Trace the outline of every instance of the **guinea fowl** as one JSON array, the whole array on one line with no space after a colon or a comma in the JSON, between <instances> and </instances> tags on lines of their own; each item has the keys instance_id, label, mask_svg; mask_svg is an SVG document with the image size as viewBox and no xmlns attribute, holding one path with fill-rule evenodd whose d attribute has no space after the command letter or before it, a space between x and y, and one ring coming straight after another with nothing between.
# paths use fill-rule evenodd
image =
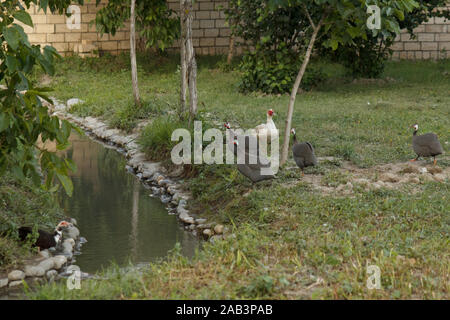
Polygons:
<instances>
[{"instance_id":1,"label":"guinea fowl","mask_svg":"<svg viewBox=\"0 0 450 320\"><path fill-rule=\"evenodd\" d=\"M48 232L43 230L37 230L38 234L38 237L33 245L39 248L39 250L44 249L48 249L56 246L60 242L62 235L61 228L65 226L63 221L55 229L53 233ZM31 227L23 226L18 229L20 241L25 241L33 232L33 228Z\"/></svg>"},{"instance_id":2,"label":"guinea fowl","mask_svg":"<svg viewBox=\"0 0 450 320\"><path fill-rule=\"evenodd\" d=\"M245 157L244 164L239 163L239 156L238 159L237 168L239 172L245 176L253 182L253 183L274 178L274 175L269 162L267 158L263 158L256 156L252 153L247 150L242 151L238 149L239 143L236 139L233 143L233 151L236 157L240 152L244 152L243 156ZM249 136L249 141L251 138Z\"/></svg>"},{"instance_id":3,"label":"guinea fowl","mask_svg":"<svg viewBox=\"0 0 450 320\"><path fill-rule=\"evenodd\" d=\"M258 137L262 137L266 139L268 144L270 144L272 136L278 136L278 131L272 118L274 114L274 111L270 108L267 112L267 119L266 123L258 125L258 126L254 128Z\"/></svg>"},{"instance_id":4,"label":"guinea fowl","mask_svg":"<svg viewBox=\"0 0 450 320\"><path fill-rule=\"evenodd\" d=\"M437 161L435 157L443 153L443 149L440 143L436 134L432 133L428 133L421 135L417 135L418 128L418 124L414 124L416 125L411 126L414 130L412 139L412 143L413 149L418 156L410 161L415 161L419 159L419 157L433 157L434 161L434 165L436 165Z\"/></svg>"},{"instance_id":5,"label":"guinea fowl","mask_svg":"<svg viewBox=\"0 0 450 320\"><path fill-rule=\"evenodd\" d=\"M317 165L317 160L315 155L313 146L308 142L299 143L297 140L295 129L292 129L291 132L293 135L293 148L292 146L293 157L297 165L302 171L302 175L304 175L304 168L309 166L313 166Z\"/></svg>"}]
</instances>

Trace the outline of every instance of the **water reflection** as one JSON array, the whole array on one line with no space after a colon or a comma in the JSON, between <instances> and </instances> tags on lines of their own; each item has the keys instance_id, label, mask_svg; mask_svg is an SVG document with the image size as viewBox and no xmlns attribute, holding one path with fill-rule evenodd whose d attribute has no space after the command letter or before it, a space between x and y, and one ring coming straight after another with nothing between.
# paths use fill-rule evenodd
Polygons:
<instances>
[{"instance_id":1,"label":"water reflection","mask_svg":"<svg viewBox=\"0 0 450 320\"><path fill-rule=\"evenodd\" d=\"M135 263L143 263L153 261L157 258L164 257L169 250L173 248L176 242L180 242L183 254L191 257L198 244L197 239L181 228L175 216L169 216L165 208L158 199L149 197L149 191L144 188L137 178L125 171L125 160L119 153L85 137L80 137L77 133L70 136L71 146L64 153L75 162L78 169L72 176L74 191L71 198L61 194L61 205L68 215L77 219L81 234L89 241L82 247L82 254L76 257L76 263L84 272L94 272L114 261L122 265L130 259Z\"/></svg>"}]
</instances>

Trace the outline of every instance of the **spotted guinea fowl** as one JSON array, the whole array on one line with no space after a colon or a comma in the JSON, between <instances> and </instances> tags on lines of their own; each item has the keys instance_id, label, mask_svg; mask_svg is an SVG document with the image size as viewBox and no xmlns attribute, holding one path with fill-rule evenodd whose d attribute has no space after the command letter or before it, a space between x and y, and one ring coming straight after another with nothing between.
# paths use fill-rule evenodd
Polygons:
<instances>
[{"instance_id":1,"label":"spotted guinea fowl","mask_svg":"<svg viewBox=\"0 0 450 320\"><path fill-rule=\"evenodd\" d=\"M53 233L48 232L41 229L37 230L38 234L38 238L36 240L32 245L37 247L41 250L44 249L48 249L56 246L60 242L62 234L61 228L65 226L65 222L61 222L55 229ZM18 229L19 237L21 241L25 241L33 232L33 227L23 226Z\"/></svg>"},{"instance_id":2,"label":"spotted guinea fowl","mask_svg":"<svg viewBox=\"0 0 450 320\"><path fill-rule=\"evenodd\" d=\"M437 161L435 157L443 153L443 149L440 143L436 134L432 133L428 133L421 135L417 135L418 129L418 124L414 124L416 125L411 126L414 130L412 140L412 146L414 151L418 156L410 161L415 161L419 159L419 157L433 157L434 161L434 165L436 165Z\"/></svg>"},{"instance_id":3,"label":"spotted guinea fowl","mask_svg":"<svg viewBox=\"0 0 450 320\"><path fill-rule=\"evenodd\" d=\"M252 181L253 183L274 178L274 174L271 168L269 160L265 157L259 156L255 156L255 154L246 150L240 150L238 140L233 141L233 151L237 159L237 167L238 171ZM245 159L240 159L239 155L237 155L241 153L241 158ZM243 163L239 163L243 161Z\"/></svg>"},{"instance_id":4,"label":"spotted guinea fowl","mask_svg":"<svg viewBox=\"0 0 450 320\"><path fill-rule=\"evenodd\" d=\"M293 136L293 145L292 147L293 157L297 165L302 171L302 175L304 175L304 168L309 166L313 166L317 165L317 161L314 150L313 146L308 142L299 143L297 140L295 129L291 129L291 133Z\"/></svg>"}]
</instances>

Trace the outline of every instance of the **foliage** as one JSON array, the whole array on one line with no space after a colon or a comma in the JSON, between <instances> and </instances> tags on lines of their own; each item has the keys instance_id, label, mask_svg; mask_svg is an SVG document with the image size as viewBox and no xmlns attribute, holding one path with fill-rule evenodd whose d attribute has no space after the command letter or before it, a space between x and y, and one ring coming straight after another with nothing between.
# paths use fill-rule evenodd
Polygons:
<instances>
[{"instance_id":1,"label":"foliage","mask_svg":"<svg viewBox=\"0 0 450 320\"><path fill-rule=\"evenodd\" d=\"M272 11L264 10L266 0L230 0L229 7L225 12L234 36L242 38L253 50L246 52L240 65L242 73L240 90L244 92L259 91L266 93L282 93L289 92L295 79L298 68L298 48L303 48L304 40L300 35L307 26L301 7L297 6L276 9ZM315 82L320 81L320 74Z\"/></svg>"},{"instance_id":2,"label":"foliage","mask_svg":"<svg viewBox=\"0 0 450 320\"><path fill-rule=\"evenodd\" d=\"M386 32L379 34L375 37L371 36L371 31L367 29L367 37L356 39L352 42L340 47L334 52L330 49L322 51L322 55L327 55L346 66L353 77L375 78L380 76L384 69L387 60L393 52L391 48L397 35L395 32ZM433 17L444 17L450 20L450 11L446 6L446 0L434 0L432 1L419 1L419 6L415 8L410 12L398 13L400 19L404 14L404 19L399 21L399 25L400 29L406 29L412 38L414 38L418 26L427 21ZM385 8L385 12L389 15L389 8Z\"/></svg>"},{"instance_id":3,"label":"foliage","mask_svg":"<svg viewBox=\"0 0 450 320\"><path fill-rule=\"evenodd\" d=\"M142 0L136 0L136 18L137 30L141 36L145 39L146 48L155 47L163 51L177 39L180 31L179 19L173 17L174 11L169 9L165 0L154 0L150 1ZM97 12L95 22L98 31L102 33L109 33L113 35L122 27L130 17L130 1L126 0L110 0L105 7L102 8Z\"/></svg>"},{"instance_id":4,"label":"foliage","mask_svg":"<svg viewBox=\"0 0 450 320\"><path fill-rule=\"evenodd\" d=\"M281 45L277 52L262 50L247 53L242 60L240 66L242 72L241 81L239 87L242 92L246 92L261 91L265 93L274 94L285 93L290 91L295 80L301 62L296 55ZM325 79L325 75L320 68L314 68L307 71L301 87L306 90L309 90L316 86Z\"/></svg>"},{"instance_id":5,"label":"foliage","mask_svg":"<svg viewBox=\"0 0 450 320\"><path fill-rule=\"evenodd\" d=\"M43 143L55 140L57 149L61 150L67 146L68 140L72 127L68 121L60 121L57 117L49 115L47 107L42 104L42 99L51 102L47 95L51 88L36 87L29 79L34 67L39 65L49 76L54 74L54 60L58 55L55 49L47 45L43 49L39 46L30 44L23 28L15 22L19 21L28 26L34 26L31 18L19 1L8 0L2 2L2 10L0 14L0 38L3 44L0 51L0 81L4 82L7 87L0 90L0 99L1 103L0 116L0 176L8 169L18 178L24 180L26 176L30 176L36 185L41 185L41 180L38 167L38 159L43 172L46 176L45 188L51 188L55 175L70 195L72 188L71 180L67 177L68 170L73 168L73 164L68 160L61 160L55 153L41 148L36 151L36 144L39 137ZM23 2L27 8L33 3L45 10L49 8L53 11L63 12L69 2L65 0L59 1L54 0L48 1L27 0Z\"/></svg>"}]
</instances>

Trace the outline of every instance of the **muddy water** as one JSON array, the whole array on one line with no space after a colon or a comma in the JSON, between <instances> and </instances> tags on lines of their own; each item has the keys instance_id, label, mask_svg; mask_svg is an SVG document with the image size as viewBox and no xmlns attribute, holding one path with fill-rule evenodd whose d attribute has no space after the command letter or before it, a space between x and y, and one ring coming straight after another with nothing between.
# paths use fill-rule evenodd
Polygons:
<instances>
[{"instance_id":1,"label":"muddy water","mask_svg":"<svg viewBox=\"0 0 450 320\"><path fill-rule=\"evenodd\" d=\"M75 256L76 263L82 271L91 273L98 271L114 262L122 266L127 265L130 260L136 264L147 263L166 256L169 250L173 249L176 243L180 243L182 252L185 256L192 256L199 243L197 239L190 233L184 230L174 215L169 215L160 200L149 196L150 192L141 183L136 177L125 170L125 158L115 150L107 147L85 136L82 137L75 133L70 137L71 145L65 152L66 156L72 159L77 164L77 170L72 176L74 187L73 196L69 197L62 193L60 202L67 215L76 219L82 236L89 241L82 246L81 255Z\"/></svg>"}]
</instances>

